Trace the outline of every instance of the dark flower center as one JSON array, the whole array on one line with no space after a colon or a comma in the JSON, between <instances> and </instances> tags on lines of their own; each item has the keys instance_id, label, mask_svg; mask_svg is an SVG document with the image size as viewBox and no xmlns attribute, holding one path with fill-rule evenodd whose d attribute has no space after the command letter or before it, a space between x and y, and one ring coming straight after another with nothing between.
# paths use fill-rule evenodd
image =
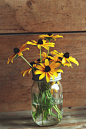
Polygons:
<instances>
[{"instance_id":1,"label":"dark flower center","mask_svg":"<svg viewBox=\"0 0 86 129\"><path fill-rule=\"evenodd\" d=\"M48 35L51 36L53 34L49 32Z\"/></svg>"},{"instance_id":2,"label":"dark flower center","mask_svg":"<svg viewBox=\"0 0 86 129\"><path fill-rule=\"evenodd\" d=\"M62 62L62 58L60 57L59 58Z\"/></svg>"},{"instance_id":3,"label":"dark flower center","mask_svg":"<svg viewBox=\"0 0 86 129\"><path fill-rule=\"evenodd\" d=\"M36 60L39 62L40 62L40 59Z\"/></svg>"},{"instance_id":4,"label":"dark flower center","mask_svg":"<svg viewBox=\"0 0 86 129\"><path fill-rule=\"evenodd\" d=\"M39 39L37 44L43 44L43 43L42 39Z\"/></svg>"},{"instance_id":5,"label":"dark flower center","mask_svg":"<svg viewBox=\"0 0 86 129\"><path fill-rule=\"evenodd\" d=\"M45 67L45 72L48 72L52 69L48 66Z\"/></svg>"},{"instance_id":6,"label":"dark flower center","mask_svg":"<svg viewBox=\"0 0 86 129\"><path fill-rule=\"evenodd\" d=\"M33 64L36 64L34 61L29 63L33 66Z\"/></svg>"},{"instance_id":7,"label":"dark flower center","mask_svg":"<svg viewBox=\"0 0 86 129\"><path fill-rule=\"evenodd\" d=\"M14 53L17 54L20 50L18 48L14 48Z\"/></svg>"},{"instance_id":8,"label":"dark flower center","mask_svg":"<svg viewBox=\"0 0 86 129\"><path fill-rule=\"evenodd\" d=\"M65 58L69 58L69 53L67 51L64 55Z\"/></svg>"}]
</instances>

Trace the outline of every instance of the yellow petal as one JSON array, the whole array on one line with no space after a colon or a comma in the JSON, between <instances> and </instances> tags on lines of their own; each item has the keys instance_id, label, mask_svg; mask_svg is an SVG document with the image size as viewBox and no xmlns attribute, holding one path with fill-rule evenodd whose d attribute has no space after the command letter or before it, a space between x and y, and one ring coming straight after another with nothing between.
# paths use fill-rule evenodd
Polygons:
<instances>
[{"instance_id":1,"label":"yellow petal","mask_svg":"<svg viewBox=\"0 0 86 129\"><path fill-rule=\"evenodd\" d=\"M63 74L63 70L62 69L58 69L57 72L62 72Z\"/></svg>"},{"instance_id":2,"label":"yellow petal","mask_svg":"<svg viewBox=\"0 0 86 129\"><path fill-rule=\"evenodd\" d=\"M43 70L45 69L41 66L41 64L35 67L38 69Z\"/></svg>"},{"instance_id":3,"label":"yellow petal","mask_svg":"<svg viewBox=\"0 0 86 129\"><path fill-rule=\"evenodd\" d=\"M50 48L48 46L44 45L41 46L48 50Z\"/></svg>"},{"instance_id":4,"label":"yellow petal","mask_svg":"<svg viewBox=\"0 0 86 129\"><path fill-rule=\"evenodd\" d=\"M40 63L40 64L44 70L45 67L45 64L44 63Z\"/></svg>"},{"instance_id":5,"label":"yellow petal","mask_svg":"<svg viewBox=\"0 0 86 129\"><path fill-rule=\"evenodd\" d=\"M69 56L69 60L74 63L75 63L78 67L79 63L76 59L71 56L70 58Z\"/></svg>"},{"instance_id":6,"label":"yellow petal","mask_svg":"<svg viewBox=\"0 0 86 129\"><path fill-rule=\"evenodd\" d=\"M27 44L36 45L38 44L36 43L32 43L34 42L27 41Z\"/></svg>"},{"instance_id":7,"label":"yellow petal","mask_svg":"<svg viewBox=\"0 0 86 129\"><path fill-rule=\"evenodd\" d=\"M21 72L23 74L23 78L25 75L28 71L29 70L25 70Z\"/></svg>"},{"instance_id":8,"label":"yellow petal","mask_svg":"<svg viewBox=\"0 0 86 129\"><path fill-rule=\"evenodd\" d=\"M49 66L49 60L47 59L45 59L45 66Z\"/></svg>"},{"instance_id":9,"label":"yellow petal","mask_svg":"<svg viewBox=\"0 0 86 129\"><path fill-rule=\"evenodd\" d=\"M50 80L50 74L49 76L48 72L46 72L46 81L49 82Z\"/></svg>"},{"instance_id":10,"label":"yellow petal","mask_svg":"<svg viewBox=\"0 0 86 129\"><path fill-rule=\"evenodd\" d=\"M21 51L24 51L29 50L29 48L26 48Z\"/></svg>"},{"instance_id":11,"label":"yellow petal","mask_svg":"<svg viewBox=\"0 0 86 129\"><path fill-rule=\"evenodd\" d=\"M44 72L39 76L39 80L43 79L45 76L45 72Z\"/></svg>"},{"instance_id":12,"label":"yellow petal","mask_svg":"<svg viewBox=\"0 0 86 129\"><path fill-rule=\"evenodd\" d=\"M16 53L19 55L17 56L22 56L23 55L22 52Z\"/></svg>"},{"instance_id":13,"label":"yellow petal","mask_svg":"<svg viewBox=\"0 0 86 129\"><path fill-rule=\"evenodd\" d=\"M40 49L41 49L41 45L39 44L36 46Z\"/></svg>"},{"instance_id":14,"label":"yellow petal","mask_svg":"<svg viewBox=\"0 0 86 129\"><path fill-rule=\"evenodd\" d=\"M63 65L65 66L72 67L73 68L71 63L64 63Z\"/></svg>"},{"instance_id":15,"label":"yellow petal","mask_svg":"<svg viewBox=\"0 0 86 129\"><path fill-rule=\"evenodd\" d=\"M57 72L54 72L53 75L57 77L58 76Z\"/></svg>"},{"instance_id":16,"label":"yellow petal","mask_svg":"<svg viewBox=\"0 0 86 129\"><path fill-rule=\"evenodd\" d=\"M65 57L63 57L62 62L63 65L66 61Z\"/></svg>"},{"instance_id":17,"label":"yellow petal","mask_svg":"<svg viewBox=\"0 0 86 129\"><path fill-rule=\"evenodd\" d=\"M36 74L42 74L44 72L40 70L37 70L33 73Z\"/></svg>"}]
</instances>

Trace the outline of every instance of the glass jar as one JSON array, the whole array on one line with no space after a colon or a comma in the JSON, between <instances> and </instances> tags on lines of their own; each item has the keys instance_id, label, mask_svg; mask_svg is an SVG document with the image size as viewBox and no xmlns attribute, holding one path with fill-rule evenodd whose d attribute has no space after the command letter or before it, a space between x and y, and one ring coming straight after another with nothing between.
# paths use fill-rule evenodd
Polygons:
<instances>
[{"instance_id":1,"label":"glass jar","mask_svg":"<svg viewBox=\"0 0 86 129\"><path fill-rule=\"evenodd\" d=\"M35 123L40 126L46 126L58 124L61 120L63 115L63 94L61 82L60 83L61 77L61 73L59 73L57 77L56 76L55 80L50 79L50 81L48 84L45 79L45 78L40 81L38 80L39 76L35 75L33 77L34 82L33 83L31 90L31 103L32 103L31 105L32 117Z\"/></svg>"}]
</instances>

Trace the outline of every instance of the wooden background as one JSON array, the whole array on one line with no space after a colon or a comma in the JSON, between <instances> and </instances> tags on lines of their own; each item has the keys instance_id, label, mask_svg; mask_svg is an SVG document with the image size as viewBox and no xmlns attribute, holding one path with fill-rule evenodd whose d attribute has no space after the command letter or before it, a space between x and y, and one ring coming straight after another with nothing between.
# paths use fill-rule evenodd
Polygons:
<instances>
[{"instance_id":1,"label":"wooden background","mask_svg":"<svg viewBox=\"0 0 86 129\"><path fill-rule=\"evenodd\" d=\"M80 66L73 65L74 69L66 67L62 69L64 69L64 73L62 75L62 80L61 80L63 87L64 103L63 107L71 107L86 106L86 1L76 0L23 0L0 0L0 112L16 111L29 110L31 109L31 87L33 82L32 80L32 76L22 78L21 71L26 69L29 67L28 66L20 57L15 60L13 64L11 62L8 66L7 63L7 58L13 54L13 48L17 47L20 48L22 44L29 40L29 41L33 40L33 39L37 41L38 40L38 36L41 32L41 34L45 33L50 32L57 34L63 35L64 39L60 38L55 41L55 49L56 49L60 52L69 52L71 56L75 57L79 62ZM24 57L30 62L39 58L39 50L34 46L29 45L30 50L25 52L24 53ZM52 47L51 50L53 50Z\"/></svg>"}]
</instances>

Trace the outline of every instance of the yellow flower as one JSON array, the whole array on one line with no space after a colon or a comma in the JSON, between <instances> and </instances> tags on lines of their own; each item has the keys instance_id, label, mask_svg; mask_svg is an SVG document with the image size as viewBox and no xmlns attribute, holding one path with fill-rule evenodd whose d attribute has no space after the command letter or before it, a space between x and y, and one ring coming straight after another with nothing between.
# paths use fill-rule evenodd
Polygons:
<instances>
[{"instance_id":1,"label":"yellow flower","mask_svg":"<svg viewBox=\"0 0 86 129\"><path fill-rule=\"evenodd\" d=\"M63 38L63 36L59 35L54 35L51 33L49 33L45 35L39 35L39 38L51 40L50 39L56 40L56 38L61 38L59 37Z\"/></svg>"},{"instance_id":2,"label":"yellow flower","mask_svg":"<svg viewBox=\"0 0 86 129\"><path fill-rule=\"evenodd\" d=\"M51 55L52 54L57 56L53 58L57 59L55 58L60 59L62 65L70 67L68 66L71 66L72 68L72 66L71 62L75 63L78 67L79 64L78 61L74 58L71 56L70 57L68 52L67 51L64 55L62 52L60 54L58 51L54 50L55 51L51 51Z\"/></svg>"},{"instance_id":3,"label":"yellow flower","mask_svg":"<svg viewBox=\"0 0 86 129\"><path fill-rule=\"evenodd\" d=\"M43 47L48 50L50 46L51 47L54 47L55 43L50 43L48 42L47 44L46 40L39 39L37 43L35 40L32 40L32 42L28 41L27 40L27 44L28 44L34 45L37 46L40 50L42 46Z\"/></svg>"},{"instance_id":4,"label":"yellow flower","mask_svg":"<svg viewBox=\"0 0 86 129\"><path fill-rule=\"evenodd\" d=\"M69 58L69 53L67 52L63 55L62 64L65 64L66 62L67 61L70 65L71 63L71 67L72 66L71 62L75 63L78 67L79 64L78 61L74 58L71 56Z\"/></svg>"},{"instance_id":5,"label":"yellow flower","mask_svg":"<svg viewBox=\"0 0 86 129\"><path fill-rule=\"evenodd\" d=\"M28 50L29 50L29 48L25 48L27 44L28 43L26 43L22 45L20 49L16 48L14 48L14 54L8 58L7 64L9 64L10 60L11 62L12 63L13 63L13 59L17 56L22 56L23 55L22 52Z\"/></svg>"},{"instance_id":6,"label":"yellow flower","mask_svg":"<svg viewBox=\"0 0 86 129\"><path fill-rule=\"evenodd\" d=\"M63 72L63 70L59 69L55 69L58 67L58 63L53 62L49 64L49 60L47 59L45 59L45 63L39 63L41 64L35 67L39 70L37 70L33 73L36 74L42 74L39 76L39 80L44 79L42 78L46 77L46 81L49 82L50 80L50 78L51 76L54 81L56 75L56 78L58 76L57 72Z\"/></svg>"}]
</instances>

